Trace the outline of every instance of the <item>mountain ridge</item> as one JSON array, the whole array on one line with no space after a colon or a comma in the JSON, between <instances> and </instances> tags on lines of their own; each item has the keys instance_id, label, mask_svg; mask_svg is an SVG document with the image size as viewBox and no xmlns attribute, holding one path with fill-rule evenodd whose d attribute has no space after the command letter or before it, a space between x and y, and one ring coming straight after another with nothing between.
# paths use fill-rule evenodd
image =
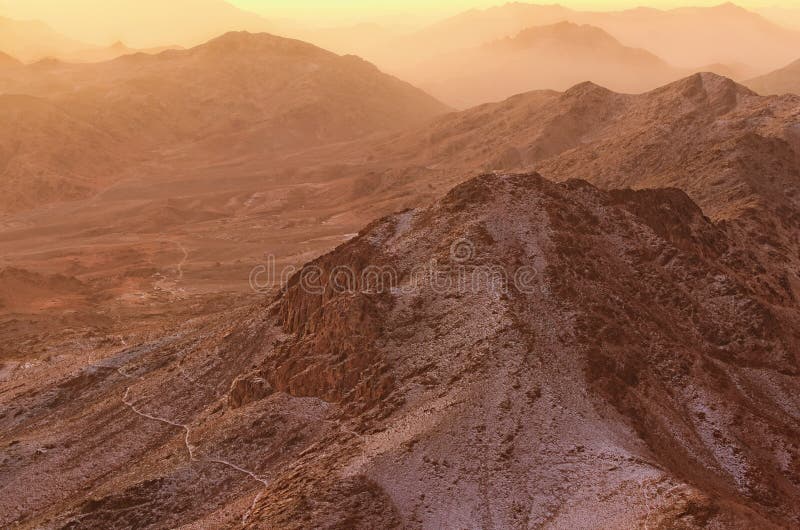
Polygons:
<instances>
[{"instance_id":1,"label":"mountain ridge","mask_svg":"<svg viewBox=\"0 0 800 530\"><path fill-rule=\"evenodd\" d=\"M55 56L62 52L70 53L91 47L90 46L62 35L46 24L36 20L17 20L0 15L0 49L15 57L23 62L36 61L46 57Z\"/></svg>"},{"instance_id":2,"label":"mountain ridge","mask_svg":"<svg viewBox=\"0 0 800 530\"><path fill-rule=\"evenodd\" d=\"M350 56L339 56L307 43L266 34L230 33L189 50L168 50L155 55L139 53L102 63L84 64L48 63L47 67L27 67L0 83L0 91L34 95L56 105L72 118L102 132L107 138L127 141L127 152L112 147L118 161L116 169L93 167L86 156L76 161L90 190L94 179L124 172L143 158L158 156L157 149L198 149L205 155L232 156L258 149L275 152L290 151L418 124L450 109L414 86L381 72L374 65ZM29 201L21 201L7 181L5 206L30 207ZM28 145L37 145L62 157L76 157L76 152L64 153L62 143L47 146L34 139ZM186 94L187 82L198 88ZM24 170L11 181L24 180ZM25 154L18 152L8 156L21 157ZM10 145L11 137L2 140Z\"/></svg>"},{"instance_id":3,"label":"mountain ridge","mask_svg":"<svg viewBox=\"0 0 800 530\"><path fill-rule=\"evenodd\" d=\"M445 101L452 102L461 108L504 99L516 93L539 89L563 90L587 79L624 92L639 92L656 87L681 76L682 72L671 67L659 58L645 50L627 47L602 29L589 25L561 22L551 25L526 28L513 36L489 42L479 47L441 56L415 68L412 74L419 84Z\"/></svg>"},{"instance_id":4,"label":"mountain ridge","mask_svg":"<svg viewBox=\"0 0 800 530\"><path fill-rule=\"evenodd\" d=\"M738 7L730 8L725 6L689 8L678 8L667 10L645 9L605 12L577 11L562 7L515 2L503 5L469 11L446 19L419 31L405 40L405 45L444 53L477 46L485 42L515 34L527 27L551 24L565 21L596 26L608 32L625 45L645 49L677 67L692 69L710 64L739 62L765 69L776 68L797 57L795 50L800 43L800 32L778 26L756 13ZM378 60L377 56L371 58L381 64L392 59L390 50L386 50L386 61ZM678 43L670 37L679 32L683 37ZM738 40L730 41L731 30L736 32ZM414 66L405 63L404 68Z\"/></svg>"},{"instance_id":5,"label":"mountain ridge","mask_svg":"<svg viewBox=\"0 0 800 530\"><path fill-rule=\"evenodd\" d=\"M674 149L676 158L700 155L703 150L714 151L706 145L693 146L692 135L697 134L713 143L737 139L741 136L736 126L729 125L731 119L746 121L768 107L781 117L773 123L761 118L753 130L765 138L776 137L797 149L792 121L798 113L797 96L762 97L740 84L712 73L698 73L645 93L636 95L618 94L591 82L581 83L564 92L536 91L516 96L505 101L481 106L435 120L425 136L419 131L409 134L408 138L430 138L416 141L417 145L427 143L427 147L405 148L407 152L424 153L428 163L439 163L453 167L472 165L498 170L521 168L537 169L550 178L561 181L571 175L568 167L588 168L576 162L578 156L586 156L585 164L597 167L592 181L601 186L612 183L614 187L639 186L665 187L672 184L665 180L653 181L635 174L653 172L653 178L662 178L657 167L641 166L646 160L632 161L647 152L646 145L660 145L665 149L656 158L662 160ZM478 148L478 138L484 138L501 123L505 124L487 141L493 155L485 156ZM451 141L459 144L459 153L448 161ZM635 142L635 148L621 149L626 142ZM712 128L704 133L699 129L701 122ZM695 194L694 199L703 206L704 198ZM607 174L608 180L597 180L600 174ZM676 134L675 140L667 141L668 134ZM491 159L499 153L507 159ZM478 124L473 130L466 124ZM668 165L673 171L680 166ZM683 184L682 189L693 192Z\"/></svg>"},{"instance_id":6,"label":"mountain ridge","mask_svg":"<svg viewBox=\"0 0 800 530\"><path fill-rule=\"evenodd\" d=\"M15 58L8 54L0 51L0 68L20 67L23 64Z\"/></svg>"},{"instance_id":7,"label":"mountain ridge","mask_svg":"<svg viewBox=\"0 0 800 530\"><path fill-rule=\"evenodd\" d=\"M800 59L793 62L785 67L761 76L746 81L745 84L750 87L755 91L765 95L782 94L787 93L800 94Z\"/></svg>"}]
</instances>

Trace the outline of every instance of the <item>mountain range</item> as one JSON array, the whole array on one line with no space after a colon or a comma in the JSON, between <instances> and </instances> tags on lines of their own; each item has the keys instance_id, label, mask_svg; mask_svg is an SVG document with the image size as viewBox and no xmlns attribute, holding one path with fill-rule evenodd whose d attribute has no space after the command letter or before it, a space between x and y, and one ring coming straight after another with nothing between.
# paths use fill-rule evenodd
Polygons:
<instances>
[{"instance_id":1,"label":"mountain range","mask_svg":"<svg viewBox=\"0 0 800 530\"><path fill-rule=\"evenodd\" d=\"M265 31L296 37L343 54L355 54L368 59L383 70L422 87L454 107L464 108L537 88L561 90L586 79L622 92L641 92L698 71L711 71L741 81L763 75L797 59L800 31L784 28L757 13L728 3L710 8L685 8L669 10L641 9L613 12L578 11L558 6L512 3L486 9L465 12L411 33L372 24L310 29L279 19L271 22L219 0L204 0L201 5L173 2L167 7L153 2L137 3L135 10L123 0L115 0L93 8L100 13L90 19L79 14L88 11L88 3L54 15L42 1L22 2L6 1L6 12L19 18L38 17L67 35L78 35L96 45L76 42L39 23L5 20L5 25L14 29L0 30L0 49L26 63L50 57L71 62L96 62L139 51L154 53L168 48L192 47L227 30ZM495 41L515 40L514 50L499 51ZM528 36L527 55L523 51L521 32ZM134 18L114 15L123 12L135 13ZM544 35L533 44L533 33ZM478 68L464 68L467 60ZM94 19L105 21L102 25L92 24ZM679 43L672 37L682 35Z\"/></svg>"},{"instance_id":2,"label":"mountain range","mask_svg":"<svg viewBox=\"0 0 800 530\"><path fill-rule=\"evenodd\" d=\"M94 46L68 38L57 32L44 23L36 21L23 21L0 17L0 49L4 55L13 55L16 59L30 63L51 59L58 59L70 62L99 62L112 59L124 55L136 53L149 53L154 54L167 49L177 48L177 46L159 46L147 49L132 49L120 41L115 42L109 46Z\"/></svg>"},{"instance_id":3,"label":"mountain range","mask_svg":"<svg viewBox=\"0 0 800 530\"><path fill-rule=\"evenodd\" d=\"M418 85L443 101L460 108L465 108L493 101L499 101L516 94L538 89L564 90L587 79L623 92L641 92L657 87L681 77L684 72L672 67L654 55L644 50L626 47L603 30L591 26L563 22L552 25L528 28L514 36L491 42L474 49L453 52L432 59L414 68L413 75Z\"/></svg>"},{"instance_id":4,"label":"mountain range","mask_svg":"<svg viewBox=\"0 0 800 530\"><path fill-rule=\"evenodd\" d=\"M272 154L329 142L344 141L382 130L404 128L446 111L447 107L410 85L380 72L376 67L354 56L339 56L305 43L264 34L241 33L231 33L189 50L168 50L157 55L135 54L104 63L89 64L47 63L14 69L0 79L0 105L13 125L3 131L1 166L5 168L2 207L17 209L84 195L115 182L135 162L156 159L156 151L199 150L206 157L222 152L228 157L257 150ZM26 118L12 119L15 114Z\"/></svg>"},{"instance_id":5,"label":"mountain range","mask_svg":"<svg viewBox=\"0 0 800 530\"><path fill-rule=\"evenodd\" d=\"M564 92L534 91L438 118L422 128L388 138L353 145L352 152L337 146L340 160L364 161L364 151L381 155L374 164L393 167L423 166L438 176L479 168L483 171L536 171L551 179L583 178L602 187L632 187L637 188L675 186L685 190L709 215L730 218L755 206L753 196L762 197L756 209L793 208L794 188L800 95L763 97L729 79L710 73L699 73L649 92L635 95L616 93L592 83L581 83ZM755 179L756 174L770 174L770 180ZM331 156L323 147L319 159ZM760 148L771 156L756 155Z\"/></svg>"},{"instance_id":6,"label":"mountain range","mask_svg":"<svg viewBox=\"0 0 800 530\"><path fill-rule=\"evenodd\" d=\"M532 90L456 112L424 92L362 60L275 35L233 32L189 49L133 54L97 64L69 64L56 59L0 67L0 373L0 527L21 528L569 528L795 528L800 516L800 95L763 95L713 72L693 74L635 95L584 81L561 90ZM569 44L569 56L642 63L648 68L669 68L657 58L598 27L563 23L484 38L531 7L516 4L472 14L477 41L454 49L525 59ZM690 11L637 10L628 15L682 17ZM722 15L739 20L739 9L722 5ZM562 7L538 7L536 13L561 13Z\"/></svg>"},{"instance_id":7,"label":"mountain range","mask_svg":"<svg viewBox=\"0 0 800 530\"><path fill-rule=\"evenodd\" d=\"M305 166L287 173L296 182L331 183L331 188L283 205L282 219L323 208L337 197L341 214L396 208L399 200L414 204L433 192L437 201L374 221L340 246L299 270L276 296L255 305L211 311L130 345L94 341L96 360L86 367L80 354L39 360L3 399L3 524L56 527L177 526L194 523L206 527L430 527L442 520L501 525L723 526L735 528L789 526L800 518L791 500L798 496L797 352L800 285L797 281L800 169L797 96L764 97L714 74L698 74L641 95L623 95L586 82L564 92L540 91L438 118L416 128L270 157L278 168L303 158ZM387 289L357 282L341 293L329 277L346 265L358 281L369 268L392 271ZM239 54L252 37L235 34L204 49L167 55ZM182 275L209 252L196 233L177 270ZM280 44L298 54L320 52L269 36L260 46ZM233 226L208 217L195 222L234 235ZM468 285L451 280L463 270L479 272ZM76 294L86 287L59 282ZM309 289L308 278L321 283L322 290ZM241 173L232 164L217 174ZM177 235L186 241L188 224Z\"/></svg>"},{"instance_id":8,"label":"mountain range","mask_svg":"<svg viewBox=\"0 0 800 530\"><path fill-rule=\"evenodd\" d=\"M380 30L373 25L344 28L340 31L304 32L301 37L338 51L362 55L387 70L429 91L450 105L461 108L492 101L537 88L561 90L586 79L622 92L642 92L699 71L710 71L742 81L764 74L797 59L800 33L732 4L706 8L684 8L668 10L645 8L608 12L577 11L556 5L539 5L516 2L485 9L473 9L405 35Z\"/></svg>"},{"instance_id":9,"label":"mountain range","mask_svg":"<svg viewBox=\"0 0 800 530\"><path fill-rule=\"evenodd\" d=\"M612 35L626 46L646 49L674 66L686 68L695 68L710 64L744 63L767 70L779 67L796 58L800 32L784 28L754 13L729 3L707 8L681 8L670 10L643 8L614 12L594 12L576 11L556 5L551 6L521 3L510 3L481 10L472 10L439 22L408 37L404 44L418 50L445 52L478 46L486 42L513 35L529 27L547 25L565 21L599 27ZM391 51L387 49L387 61L391 60ZM373 54L368 57L382 64Z\"/></svg>"},{"instance_id":10,"label":"mountain range","mask_svg":"<svg viewBox=\"0 0 800 530\"><path fill-rule=\"evenodd\" d=\"M0 16L0 50L22 61L34 61L50 56L73 53L90 47L89 45L63 36L41 21L22 21Z\"/></svg>"}]
</instances>

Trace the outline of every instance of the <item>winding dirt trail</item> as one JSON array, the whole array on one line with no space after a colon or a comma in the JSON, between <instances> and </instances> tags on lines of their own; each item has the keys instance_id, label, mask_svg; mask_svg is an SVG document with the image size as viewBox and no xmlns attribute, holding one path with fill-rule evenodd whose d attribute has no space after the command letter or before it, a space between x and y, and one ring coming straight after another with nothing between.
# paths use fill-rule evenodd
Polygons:
<instances>
[{"instance_id":1,"label":"winding dirt trail","mask_svg":"<svg viewBox=\"0 0 800 530\"><path fill-rule=\"evenodd\" d=\"M247 512L243 515L242 520L242 524L246 523L246 522L252 514L258 502L261 498L263 494L263 491L257 494L252 502L250 507Z\"/></svg>"},{"instance_id":2,"label":"winding dirt trail","mask_svg":"<svg viewBox=\"0 0 800 530\"><path fill-rule=\"evenodd\" d=\"M205 460L208 462L215 463L229 467L243 474L247 475L254 480L261 483L266 487L270 485L269 481L258 476L252 472L234 464L226 460L217 458L206 458Z\"/></svg>"},{"instance_id":3,"label":"winding dirt trail","mask_svg":"<svg viewBox=\"0 0 800 530\"><path fill-rule=\"evenodd\" d=\"M165 418L149 414L138 409L129 399L130 387L128 387L122 399L123 403L131 409L135 413L140 416L150 420L160 422L175 427L183 429L185 431L184 438L184 444L189 455L190 461L196 461L197 459L194 454L195 447L189 442L190 430L187 425L178 423Z\"/></svg>"},{"instance_id":4,"label":"winding dirt trail","mask_svg":"<svg viewBox=\"0 0 800 530\"><path fill-rule=\"evenodd\" d=\"M169 279L159 272L156 274L157 280L153 287L157 290L167 292L176 297L181 297L184 290L178 286L184 279L185 272L184 267L188 261L189 255L189 251L182 242L175 240L162 240L161 244L171 244L176 246L182 254L181 258L174 266L176 273L175 278Z\"/></svg>"},{"instance_id":5,"label":"winding dirt trail","mask_svg":"<svg viewBox=\"0 0 800 530\"><path fill-rule=\"evenodd\" d=\"M203 462L225 466L247 477L262 486L254 497L248 509L242 516L241 521L243 525L251 517L258 503L264 495L265 488L270 487L270 481L252 471L219 457L198 456L197 447L191 443L191 428L189 424L182 423L160 416L146 412L136 405L130 396L132 386L127 386L122 397L123 404L137 415L150 421L158 422L184 431L183 442L190 462ZM339 430L347 433L363 441L364 436L344 426L341 421L323 420L323 422L334 426ZM201 383L187 373L179 361L178 368L184 378L195 386L209 388L208 385ZM123 367L117 367L117 372L124 378L130 380L137 380L142 378L127 373ZM187 257L188 252L184 252Z\"/></svg>"},{"instance_id":6,"label":"winding dirt trail","mask_svg":"<svg viewBox=\"0 0 800 530\"><path fill-rule=\"evenodd\" d=\"M183 266L185 265L188 259L189 252L183 244L182 242L178 241L173 241L179 248L183 254L183 258L181 260L177 265L178 277L176 281L180 282L183 280L184 274Z\"/></svg>"},{"instance_id":7,"label":"winding dirt trail","mask_svg":"<svg viewBox=\"0 0 800 530\"><path fill-rule=\"evenodd\" d=\"M128 385L122 398L122 402L132 411L139 416L147 419L151 421L159 422L173 427L182 429L184 432L183 442L189 457L189 462L206 462L224 466L244 475L257 482L265 488L270 485L270 480L259 476L254 472L237 465L225 459L216 457L198 457L196 454L197 447L190 442L191 430L189 425L180 423L169 419L145 412L136 406L130 398L130 393L131 387ZM243 523L248 518L254 509L263 492L259 492L248 511L243 515ZM118 372L124 377L128 379L132 379L132 375L126 374L122 368L118 368Z\"/></svg>"}]
</instances>

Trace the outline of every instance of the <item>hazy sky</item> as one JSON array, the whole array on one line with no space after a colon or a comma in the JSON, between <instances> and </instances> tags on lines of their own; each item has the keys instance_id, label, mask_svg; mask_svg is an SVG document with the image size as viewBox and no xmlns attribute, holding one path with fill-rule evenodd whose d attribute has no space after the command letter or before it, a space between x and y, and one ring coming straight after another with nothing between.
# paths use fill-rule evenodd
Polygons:
<instances>
[{"instance_id":1,"label":"hazy sky","mask_svg":"<svg viewBox=\"0 0 800 530\"><path fill-rule=\"evenodd\" d=\"M376 20L386 23L402 24L404 20L427 19L449 16L471 8L484 8L504 4L510 0L179 0L139 0L150 9L159 4L167 11L177 7L196 6L202 11L202 6L224 1L271 19L279 18L326 24L335 24L343 21ZM19 16L44 19L50 22L77 17L90 18L98 9L91 6L103 6L98 10L107 12L110 5L124 5L128 7L119 10L121 15L131 12L135 15L137 0L0 0L0 15ZM722 4L723 0L526 0L530 3L549 4L555 3L580 10L606 10L627 9L643 5L666 9L688 5L705 6ZM780 5L784 7L800 9L800 0L735 0L736 4L750 8Z\"/></svg>"},{"instance_id":2,"label":"hazy sky","mask_svg":"<svg viewBox=\"0 0 800 530\"><path fill-rule=\"evenodd\" d=\"M385 0L381 1L367 0L228 0L232 3L256 12L267 13L274 10L287 11L295 11L303 9L344 10L355 10L375 12L382 10L401 11L405 12L415 10L454 11L477 7L487 7L505 3L505 0ZM723 0L561 0L556 2L546 0L541 2L532 1L529 3L539 3L543 4L556 3L568 7L583 9L591 8L601 10L635 7L645 5L650 7L671 8L689 5L717 5L723 3ZM759 7L777 5L791 7L794 2L790 0L737 0L736 4L746 7Z\"/></svg>"},{"instance_id":3,"label":"hazy sky","mask_svg":"<svg viewBox=\"0 0 800 530\"><path fill-rule=\"evenodd\" d=\"M13 18L42 20L66 35L84 42L104 45L120 40L137 47L157 46L167 44L194 45L232 28L265 31L258 22L225 4L223 0L0 0L0 14ZM226 0L231 4L255 13L274 23L273 28L292 28L298 24L310 27L349 25L358 22L378 22L395 30L408 31L471 8L482 8L504 4L509 0ZM603 10L626 9L642 5L661 8L671 8L688 5L719 5L723 0L541 0L537 3L555 3L580 10ZM800 9L800 0L737 0L737 4L750 8L778 5ZM772 17L787 25L790 17L794 26L800 28L800 14L780 14ZM237 22L244 18L251 21L243 26Z\"/></svg>"}]
</instances>

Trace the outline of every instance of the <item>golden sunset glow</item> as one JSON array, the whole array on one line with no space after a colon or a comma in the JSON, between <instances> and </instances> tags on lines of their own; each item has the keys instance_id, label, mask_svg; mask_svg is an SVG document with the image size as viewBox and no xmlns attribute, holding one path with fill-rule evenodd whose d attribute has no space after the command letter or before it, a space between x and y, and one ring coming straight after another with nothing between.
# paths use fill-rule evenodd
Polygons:
<instances>
[{"instance_id":1,"label":"golden sunset glow","mask_svg":"<svg viewBox=\"0 0 800 530\"><path fill-rule=\"evenodd\" d=\"M438 19L471 9L486 9L499 4L488 0L444 0L433 2L426 0L388 1L254 0L171 0L167 2L150 0L0 0L0 16L44 21L72 38L97 44L123 39L137 46L165 45L167 40L180 44L197 41L208 35L207 31L186 32L177 25L178 20L204 20L208 30L235 27L259 29L252 14L271 22L273 28L297 25L327 27L332 25L365 22L378 22L389 27L419 27ZM565 0L556 4L574 10L605 11L631 9L643 6L666 10L690 6L712 7L723 3L717 0L699 0L692 2L680 0ZM789 25L800 19L795 13L785 13L798 8L792 1L741 0L735 5L763 11L765 15L779 17ZM152 16L155 10L160 17Z\"/></svg>"}]
</instances>

